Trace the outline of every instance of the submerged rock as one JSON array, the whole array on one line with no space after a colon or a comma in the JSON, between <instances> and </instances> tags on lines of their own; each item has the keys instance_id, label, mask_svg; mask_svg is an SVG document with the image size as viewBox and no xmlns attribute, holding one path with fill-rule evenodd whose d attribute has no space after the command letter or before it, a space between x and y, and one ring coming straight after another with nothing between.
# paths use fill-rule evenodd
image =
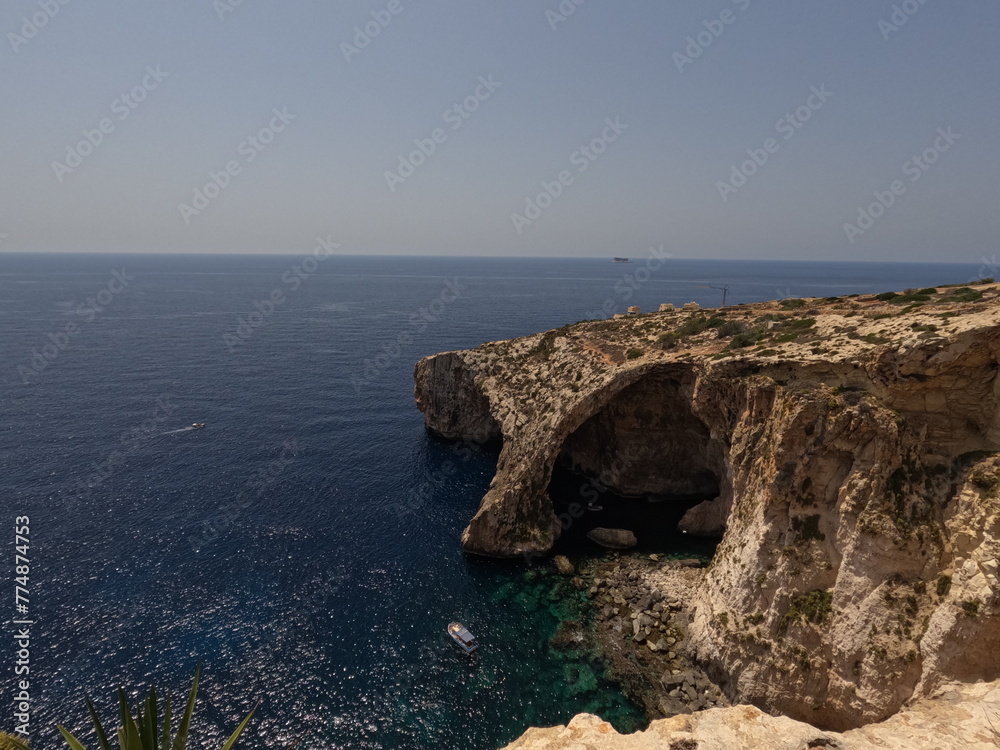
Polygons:
<instances>
[{"instance_id":1,"label":"submerged rock","mask_svg":"<svg viewBox=\"0 0 1000 750\"><path fill-rule=\"evenodd\" d=\"M575 572L575 568L571 561L565 556L561 555L557 555L552 559L559 573L565 575L573 575Z\"/></svg>"},{"instance_id":2,"label":"submerged rock","mask_svg":"<svg viewBox=\"0 0 1000 750\"><path fill-rule=\"evenodd\" d=\"M562 651L582 646L585 642L586 638L583 626L581 622L577 620L571 620L560 623L555 635L549 641L550 646L554 649Z\"/></svg>"}]
</instances>

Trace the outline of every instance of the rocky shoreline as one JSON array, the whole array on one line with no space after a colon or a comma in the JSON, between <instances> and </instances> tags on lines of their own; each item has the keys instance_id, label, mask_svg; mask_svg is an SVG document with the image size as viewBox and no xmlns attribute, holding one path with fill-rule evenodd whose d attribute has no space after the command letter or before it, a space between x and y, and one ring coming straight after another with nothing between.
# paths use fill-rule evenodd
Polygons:
<instances>
[{"instance_id":1,"label":"rocky shoreline","mask_svg":"<svg viewBox=\"0 0 1000 750\"><path fill-rule=\"evenodd\" d=\"M721 691L693 661L689 651L688 630L693 614L691 608L695 593L704 578L706 561L693 558L677 560L654 554L650 555L610 553L604 557L582 561L579 570L564 556L554 558L555 570L564 575L571 575L574 586L584 591L589 608L588 628L578 621L565 622L552 640L552 647L562 649L591 645L606 666L608 678L618 684L628 699L641 708L650 721L705 709L730 705Z\"/></svg>"}]
</instances>

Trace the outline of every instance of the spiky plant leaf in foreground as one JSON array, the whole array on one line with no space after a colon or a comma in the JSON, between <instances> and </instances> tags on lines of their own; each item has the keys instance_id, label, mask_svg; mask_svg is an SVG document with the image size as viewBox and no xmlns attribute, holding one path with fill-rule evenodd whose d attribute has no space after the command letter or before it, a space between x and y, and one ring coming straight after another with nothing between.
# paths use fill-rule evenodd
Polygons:
<instances>
[{"instance_id":1,"label":"spiky plant leaf in foreground","mask_svg":"<svg viewBox=\"0 0 1000 750\"><path fill-rule=\"evenodd\" d=\"M16 735L9 734L4 732L0 732L0 750L30 750L28 742Z\"/></svg>"},{"instance_id":2,"label":"spiky plant leaf in foreground","mask_svg":"<svg viewBox=\"0 0 1000 750\"><path fill-rule=\"evenodd\" d=\"M120 726L116 734L120 750L185 750L197 695L200 676L200 665L196 672L185 709L175 735L173 736L171 704L169 696L165 697L165 707L162 726L159 719L159 704L155 689L151 686L147 699L139 704L134 718L124 691L118 690ZM100 750L112 750L108 737L90 699L86 698L87 709L97 736ZM220 750L231 750L254 714L256 706L242 721ZM56 725L72 750L86 750L80 741L61 725ZM30 750L23 742L19 745L11 745L9 750ZM2 744L4 736L0 735L0 750L8 750L7 746Z\"/></svg>"}]
</instances>

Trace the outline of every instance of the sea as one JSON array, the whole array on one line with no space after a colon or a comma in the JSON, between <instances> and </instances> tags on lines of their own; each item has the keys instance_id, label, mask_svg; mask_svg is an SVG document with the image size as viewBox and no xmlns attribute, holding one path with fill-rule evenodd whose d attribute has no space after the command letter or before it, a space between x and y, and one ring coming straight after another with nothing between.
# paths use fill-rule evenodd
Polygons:
<instances>
[{"instance_id":1,"label":"sea","mask_svg":"<svg viewBox=\"0 0 1000 750\"><path fill-rule=\"evenodd\" d=\"M198 665L203 670L190 746L218 747L252 708L257 710L237 748L498 749L531 727L563 724L580 711L600 714L625 733L645 727L644 716L607 677L592 653L558 651L549 643L562 621L586 618L582 594L544 560L492 561L464 555L458 539L494 475L499 446L452 444L428 434L413 399L413 364L422 357L619 313L634 304L649 312L663 303L737 304L777 298L858 294L970 281L984 275L981 265L706 261L663 258L654 251L620 264L609 259L347 256L321 246L303 255L0 254L0 506L3 516L4 635L0 639L0 730L14 730L18 691L27 691L32 747L65 747L57 723L96 747L84 700L89 695L111 729L117 726L116 689L133 699L152 685L181 704ZM681 556L712 553L675 535L641 536L639 552ZM444 635L450 621L464 622L482 645L471 657L460 652ZM577 541L571 550L576 562L602 553ZM14 643L23 627L31 630L27 649Z\"/></svg>"}]
</instances>

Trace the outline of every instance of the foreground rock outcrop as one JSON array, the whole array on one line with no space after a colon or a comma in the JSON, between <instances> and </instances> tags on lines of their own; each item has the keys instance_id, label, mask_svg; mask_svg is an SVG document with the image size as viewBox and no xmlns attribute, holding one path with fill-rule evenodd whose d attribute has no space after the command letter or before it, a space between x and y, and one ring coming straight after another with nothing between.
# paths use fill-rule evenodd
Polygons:
<instances>
[{"instance_id":1,"label":"foreground rock outcrop","mask_svg":"<svg viewBox=\"0 0 1000 750\"><path fill-rule=\"evenodd\" d=\"M893 296L793 300L704 311L671 311L575 325L529 337L423 359L416 367L416 399L429 428L449 438L504 441L495 478L461 541L469 552L502 557L545 554L573 515L557 516L547 490L557 460L621 494L683 499L712 498L690 509L680 525L692 533L722 535L722 542L694 601L690 639L696 660L734 703L748 703L835 731L881 721L948 681L994 680L1000 677L1000 413L1000 295L994 284L914 291Z\"/></svg>"},{"instance_id":2,"label":"foreground rock outcrop","mask_svg":"<svg viewBox=\"0 0 1000 750\"><path fill-rule=\"evenodd\" d=\"M645 731L623 736L598 717L586 714L577 715L566 727L531 729L503 750L812 750L995 750L1000 744L1000 682L946 686L930 700L923 700L886 721L843 733L825 732L807 724L784 717L773 717L747 705L715 709L656 721Z\"/></svg>"}]
</instances>

